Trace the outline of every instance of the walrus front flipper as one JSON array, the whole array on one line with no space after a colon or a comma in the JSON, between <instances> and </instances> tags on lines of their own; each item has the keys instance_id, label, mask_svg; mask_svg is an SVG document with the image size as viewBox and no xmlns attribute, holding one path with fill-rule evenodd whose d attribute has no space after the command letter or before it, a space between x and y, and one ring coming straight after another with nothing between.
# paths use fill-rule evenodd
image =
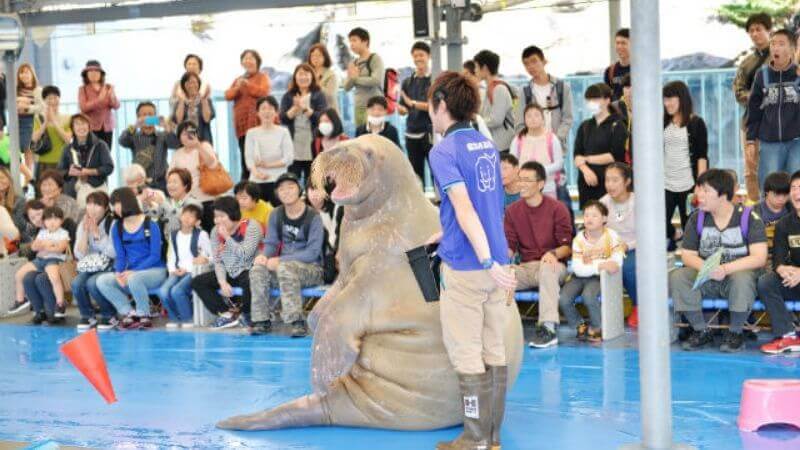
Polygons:
<instances>
[{"instance_id":1,"label":"walrus front flipper","mask_svg":"<svg viewBox=\"0 0 800 450\"><path fill-rule=\"evenodd\" d=\"M330 425L330 418L324 409L320 397L314 393L283 404L275 408L248 415L235 416L217 423L217 427L221 429L253 431L258 430L273 430L286 428L310 426L323 426Z\"/></svg>"}]
</instances>

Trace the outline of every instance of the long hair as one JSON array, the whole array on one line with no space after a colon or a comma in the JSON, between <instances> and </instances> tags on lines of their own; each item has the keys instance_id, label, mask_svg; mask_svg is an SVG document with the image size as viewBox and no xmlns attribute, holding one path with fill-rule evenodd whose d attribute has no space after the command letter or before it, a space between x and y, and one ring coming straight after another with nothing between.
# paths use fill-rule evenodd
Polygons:
<instances>
[{"instance_id":1,"label":"long hair","mask_svg":"<svg viewBox=\"0 0 800 450\"><path fill-rule=\"evenodd\" d=\"M673 98L677 97L679 100L679 108L678 112L681 117L680 127L686 127L693 113L693 105L691 95L687 85L682 81L676 80L666 84L663 89L663 98ZM664 127L666 128L672 120L672 116L668 114L665 107L664 112Z\"/></svg>"},{"instance_id":2,"label":"long hair","mask_svg":"<svg viewBox=\"0 0 800 450\"><path fill-rule=\"evenodd\" d=\"M35 70L31 64L27 63L23 63L18 67L17 72L16 80L17 84L17 93L20 94L22 89L35 89L38 85L38 81ZM21 76L22 71L26 69L30 71L32 76L32 82L30 88L24 87L21 81L20 74Z\"/></svg>"},{"instance_id":3,"label":"long hair","mask_svg":"<svg viewBox=\"0 0 800 450\"><path fill-rule=\"evenodd\" d=\"M293 75L288 87L288 92L293 95L299 93L299 88L296 81L297 75L300 70L303 70L307 72L311 75L311 82L309 86L309 92L315 92L320 90L319 86L317 82L315 72L313 68L310 64L306 63L302 63L297 65L293 73Z\"/></svg>"},{"instance_id":4,"label":"long hair","mask_svg":"<svg viewBox=\"0 0 800 450\"><path fill-rule=\"evenodd\" d=\"M14 189L13 180L12 176L10 172L6 167L0 166L0 175L4 176L7 178L9 185L8 191L4 195L0 194L2 201L2 205L7 209L10 214L13 214L15 206L17 201L17 197L16 193Z\"/></svg>"},{"instance_id":5,"label":"long hair","mask_svg":"<svg viewBox=\"0 0 800 450\"><path fill-rule=\"evenodd\" d=\"M315 51L319 51L322 55L324 60L323 67L328 68L332 67L332 60L328 51L325 45L321 43L317 43L313 45L309 48L308 56L306 62L309 65L311 65L311 56Z\"/></svg>"}]
</instances>

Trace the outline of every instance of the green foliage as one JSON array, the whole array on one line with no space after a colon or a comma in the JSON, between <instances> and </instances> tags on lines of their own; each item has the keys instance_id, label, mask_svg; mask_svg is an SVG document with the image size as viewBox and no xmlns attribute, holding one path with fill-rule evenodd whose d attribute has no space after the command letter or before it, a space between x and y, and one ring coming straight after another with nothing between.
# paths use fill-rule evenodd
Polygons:
<instances>
[{"instance_id":1,"label":"green foliage","mask_svg":"<svg viewBox=\"0 0 800 450\"><path fill-rule=\"evenodd\" d=\"M755 13L764 12L770 15L773 19L776 29L784 26L798 9L800 5L800 1L796 0L735 0L719 7L717 11L719 21L727 23L733 23L743 28L749 16Z\"/></svg>"}]
</instances>

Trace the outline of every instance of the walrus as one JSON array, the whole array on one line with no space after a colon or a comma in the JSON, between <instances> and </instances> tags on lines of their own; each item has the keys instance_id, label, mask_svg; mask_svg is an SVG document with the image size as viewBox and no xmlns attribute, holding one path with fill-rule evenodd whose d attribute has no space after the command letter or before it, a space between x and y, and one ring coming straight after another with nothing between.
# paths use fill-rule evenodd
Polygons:
<instances>
[{"instance_id":1,"label":"walrus","mask_svg":"<svg viewBox=\"0 0 800 450\"><path fill-rule=\"evenodd\" d=\"M437 210L425 197L409 162L402 151L389 140L372 134L342 143L318 156L313 165L311 178L314 185L322 186L327 179L335 183L330 199L345 207L338 258L340 273L333 285L310 313L308 322L313 335L311 381L313 393L265 411L230 418L216 424L221 429L252 430L271 430L292 427L333 425L408 430L428 430L453 426L463 422L462 403L457 378L443 344L438 302L425 302L404 252L421 245L440 229ZM517 307L508 307L506 345L510 387L519 372L523 346L522 324Z\"/></svg>"}]
</instances>

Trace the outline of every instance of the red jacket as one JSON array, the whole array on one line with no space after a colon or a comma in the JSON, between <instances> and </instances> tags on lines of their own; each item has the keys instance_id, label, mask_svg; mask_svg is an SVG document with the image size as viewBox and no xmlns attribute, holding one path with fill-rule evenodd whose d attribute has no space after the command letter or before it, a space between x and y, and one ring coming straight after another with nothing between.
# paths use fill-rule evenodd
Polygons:
<instances>
[{"instance_id":1,"label":"red jacket","mask_svg":"<svg viewBox=\"0 0 800 450\"><path fill-rule=\"evenodd\" d=\"M88 116L90 120L90 127L91 131L102 131L106 132L113 131L115 126L115 120L113 110L120 108L120 103L111 84L104 84L99 92L94 90L90 85L84 85L79 88L78 98L80 111ZM104 100L100 100L100 93L105 89L110 89Z\"/></svg>"},{"instance_id":2,"label":"red jacket","mask_svg":"<svg viewBox=\"0 0 800 450\"><path fill-rule=\"evenodd\" d=\"M270 80L267 74L259 72L247 79L247 84L241 88L237 87L238 77L225 92L225 99L234 102L233 110L234 114L234 121L237 137L241 137L245 136L248 130L259 125L256 108L256 101L260 98L269 95L270 89Z\"/></svg>"}]
</instances>

